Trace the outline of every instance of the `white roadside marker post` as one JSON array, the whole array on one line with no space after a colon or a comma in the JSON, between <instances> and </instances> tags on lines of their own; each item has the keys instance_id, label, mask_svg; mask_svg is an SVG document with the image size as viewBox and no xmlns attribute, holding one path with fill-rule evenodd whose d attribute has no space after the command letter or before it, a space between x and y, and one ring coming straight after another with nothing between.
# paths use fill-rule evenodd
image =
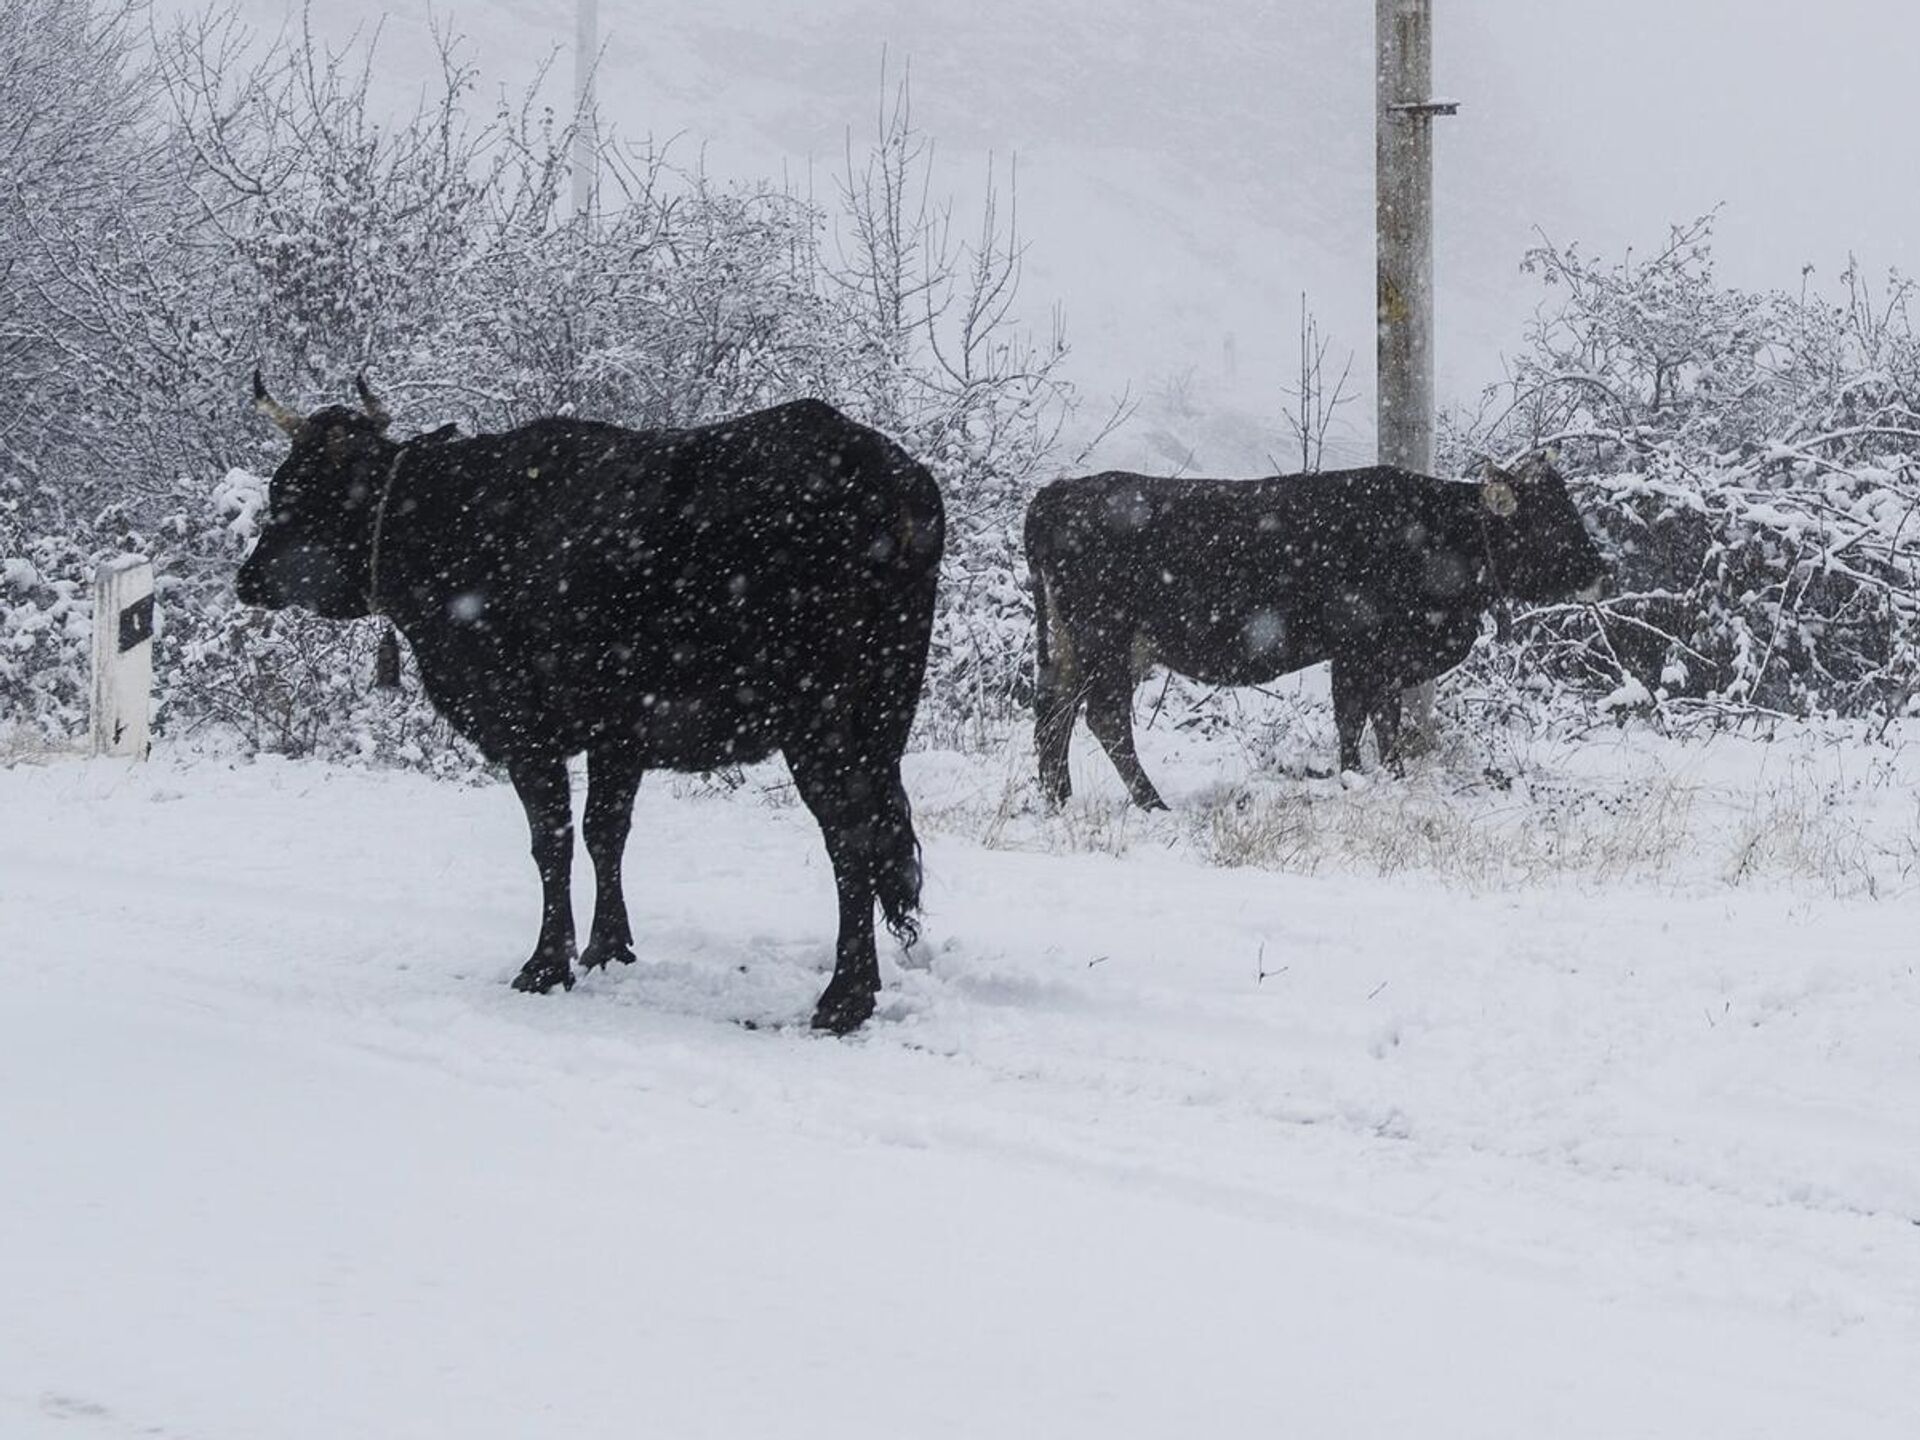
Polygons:
<instances>
[{"instance_id":1,"label":"white roadside marker post","mask_svg":"<svg viewBox=\"0 0 1920 1440\"><path fill-rule=\"evenodd\" d=\"M146 759L150 745L149 724L151 700L154 619L153 568L145 557L129 555L102 564L95 578L92 659L91 754Z\"/></svg>"}]
</instances>

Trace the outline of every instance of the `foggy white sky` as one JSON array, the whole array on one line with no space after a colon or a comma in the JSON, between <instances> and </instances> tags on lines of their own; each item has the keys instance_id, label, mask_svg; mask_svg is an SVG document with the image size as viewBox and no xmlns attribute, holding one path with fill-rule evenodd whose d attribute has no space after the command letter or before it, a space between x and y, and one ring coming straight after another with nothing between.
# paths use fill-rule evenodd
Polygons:
<instances>
[{"instance_id":1,"label":"foggy white sky","mask_svg":"<svg viewBox=\"0 0 1920 1440\"><path fill-rule=\"evenodd\" d=\"M1367 391L1350 415L1349 455L1371 448L1373 6L1364 0L1052 0L601 0L601 107L627 135L683 133L682 159L704 144L710 169L742 176L812 173L826 194L849 127L866 134L876 107L881 48L912 63L917 120L939 141L939 187L968 197L989 153L1020 155L1020 211L1030 253L1026 295L1035 318L1064 303L1077 379L1088 392L1166 393L1181 375L1199 406L1267 424L1292 373L1299 294L1305 290ZM1716 248L1728 283L1794 288L1806 261L1829 283L1854 251L1871 270L1920 269L1920 190L1913 175L1910 96L1920 10L1885 0L1436 0L1436 91L1464 103L1460 117L1438 122L1439 392L1442 404L1466 399L1495 374L1541 294L1516 267L1535 230L1609 251L1658 243L1669 224L1725 203ZM472 54L489 78L519 84L535 57L572 42L572 0L439 0L432 11L473 39ZM393 0L386 21L384 84L401 94L425 62L426 0ZM377 0L335 0L315 21L329 35L380 17ZM298 8L287 0L241 0L249 17L272 26ZM1216 464L1258 467L1259 437L1243 432Z\"/></svg>"},{"instance_id":2,"label":"foggy white sky","mask_svg":"<svg viewBox=\"0 0 1920 1440\"><path fill-rule=\"evenodd\" d=\"M1616 241L1649 236L1660 223L1724 199L1720 254L1742 284L1793 283L1804 260L1831 276L1852 248L1868 263L1912 269L1920 251L1920 169L1914 163L1912 103L1920 8L1885 0L1617 0L1604 4L1540 3L1536 0L1439 0L1442 73L1489 121L1524 137L1554 185L1541 207L1541 222ZM1497 131L1481 138L1497 154L1505 138Z\"/></svg>"}]
</instances>

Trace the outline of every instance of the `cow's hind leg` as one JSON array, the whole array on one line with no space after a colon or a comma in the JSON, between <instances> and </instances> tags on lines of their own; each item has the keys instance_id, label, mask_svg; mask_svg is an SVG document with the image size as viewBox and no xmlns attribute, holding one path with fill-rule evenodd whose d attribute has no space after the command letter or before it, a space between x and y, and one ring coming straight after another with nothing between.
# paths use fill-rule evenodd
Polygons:
<instances>
[{"instance_id":1,"label":"cow's hind leg","mask_svg":"<svg viewBox=\"0 0 1920 1440\"><path fill-rule=\"evenodd\" d=\"M1071 795L1069 759L1071 733L1087 694L1087 689L1067 662L1042 666L1038 672L1035 699L1035 744L1042 794L1047 804L1055 809L1065 804Z\"/></svg>"},{"instance_id":2,"label":"cow's hind leg","mask_svg":"<svg viewBox=\"0 0 1920 1440\"><path fill-rule=\"evenodd\" d=\"M1358 772L1361 767L1361 741L1377 689L1372 677L1361 667L1337 658L1332 665L1331 689L1338 742L1340 770Z\"/></svg>"},{"instance_id":3,"label":"cow's hind leg","mask_svg":"<svg viewBox=\"0 0 1920 1440\"><path fill-rule=\"evenodd\" d=\"M582 967L590 971L617 962L630 965L635 959L622 885L621 864L630 829L633 802L644 771L636 755L617 747L604 747L588 752L588 789L582 826L584 841L596 874L596 899L588 942L581 956Z\"/></svg>"},{"instance_id":4,"label":"cow's hind leg","mask_svg":"<svg viewBox=\"0 0 1920 1440\"><path fill-rule=\"evenodd\" d=\"M793 755L790 751L789 762L799 794L820 825L833 870L838 900L838 927L834 972L816 1007L812 1027L843 1035L856 1029L872 1014L880 983L874 932L874 906L879 894L879 869L889 859L883 842L894 829L887 778L839 753ZM889 883L904 886L905 876L893 876ZM916 859L911 887L917 899Z\"/></svg>"},{"instance_id":5,"label":"cow's hind leg","mask_svg":"<svg viewBox=\"0 0 1920 1440\"><path fill-rule=\"evenodd\" d=\"M1071 796L1069 756L1071 734L1087 693L1079 671L1077 651L1072 634L1062 621L1050 581L1040 578L1036 595L1035 748L1042 794L1049 807L1060 808Z\"/></svg>"},{"instance_id":6,"label":"cow's hind leg","mask_svg":"<svg viewBox=\"0 0 1920 1440\"><path fill-rule=\"evenodd\" d=\"M570 894L570 875L573 841L568 777L564 760L558 756L517 762L509 766L510 777L527 815L533 857L540 876L543 895L542 923L534 951L512 984L519 990L545 994L557 984L571 989L574 934Z\"/></svg>"},{"instance_id":7,"label":"cow's hind leg","mask_svg":"<svg viewBox=\"0 0 1920 1440\"><path fill-rule=\"evenodd\" d=\"M1114 764L1134 803L1146 810L1163 810L1169 808L1143 770L1136 752L1132 724L1132 699L1133 683L1130 672L1124 667L1104 669L1092 679L1087 700L1088 724Z\"/></svg>"}]
</instances>

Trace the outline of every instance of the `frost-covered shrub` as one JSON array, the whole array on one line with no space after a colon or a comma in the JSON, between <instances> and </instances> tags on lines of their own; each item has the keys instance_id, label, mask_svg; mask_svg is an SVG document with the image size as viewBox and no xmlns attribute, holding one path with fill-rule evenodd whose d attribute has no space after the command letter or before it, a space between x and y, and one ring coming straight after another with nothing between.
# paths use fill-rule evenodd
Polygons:
<instances>
[{"instance_id":1,"label":"frost-covered shrub","mask_svg":"<svg viewBox=\"0 0 1920 1440\"><path fill-rule=\"evenodd\" d=\"M49 742L82 732L87 722L89 646L92 608L88 589L78 577L86 571L88 558L69 540L47 536L22 541L18 536L0 542L0 730L29 729Z\"/></svg>"},{"instance_id":2,"label":"frost-covered shrub","mask_svg":"<svg viewBox=\"0 0 1920 1440\"><path fill-rule=\"evenodd\" d=\"M460 769L472 762L409 686L397 697L368 687L378 627L249 612L233 603L231 581L283 442L247 404L255 364L296 409L343 401L354 372L369 369L402 434L443 424L494 430L552 412L588 414L639 427L697 424L805 394L824 398L897 438L939 475L953 522L927 711L955 729L1014 703L1027 670L1026 596L1015 581L1018 516L1072 397L1054 375L1065 345L1028 341L1010 322L1019 248L989 202L977 239L950 241L945 210L912 203L930 180L930 156L908 122L903 92L864 172L849 174L837 210L767 185L726 185L655 155L602 146L595 207L578 217L566 205L573 134L536 100L474 115L475 76L449 45L440 84L410 123L388 124L369 103L370 47L329 54L308 35L259 48L226 17L193 18L146 50L127 44L122 0L0 0L0 98L32 81L111 93L86 132L90 190L112 204L0 210L0 238L18 240L0 281L32 280L0 317L0 357L15 368L0 411L0 562L0 703L46 734L74 734L85 719L85 587L99 559L133 548L155 559L161 594L156 725L166 734L221 730L252 746L296 753L357 754ZM7 70L10 56L36 61L56 30L70 63ZM14 21L52 17L30 35Z\"/></svg>"},{"instance_id":3,"label":"frost-covered shrub","mask_svg":"<svg viewBox=\"0 0 1920 1440\"><path fill-rule=\"evenodd\" d=\"M989 172L978 232L957 238L948 213L928 203L929 142L912 124L908 89L901 85L865 164L843 176L828 285L847 320L847 369L834 394L848 411L896 438L938 476L947 505L947 543L922 716L930 729L951 741L983 737L1025 706L1031 691L1033 613L1020 542L1025 507L1051 459L1075 396L1058 372L1068 350L1058 323L1045 338L1025 334L1010 322L1025 248L1011 222L1002 223L1000 178Z\"/></svg>"},{"instance_id":4,"label":"frost-covered shrub","mask_svg":"<svg viewBox=\"0 0 1920 1440\"><path fill-rule=\"evenodd\" d=\"M1615 573L1616 593L1597 607L1545 606L1517 616L1514 649L1483 652L1476 671L1481 679L1547 678L1574 686L1604 707L1657 706L1665 713L1890 716L1911 705L1920 677L1920 340L1910 327L1910 285L1896 275L1879 295L1850 267L1840 302L1811 293L1755 295L1719 286L1712 275L1710 217L1678 230L1659 255L1607 264L1550 244L1533 252L1526 263L1564 302L1537 322L1510 381L1488 393L1479 416L1456 422L1447 444L1453 466L1464 469L1474 457L1550 445Z\"/></svg>"},{"instance_id":5,"label":"frost-covered shrub","mask_svg":"<svg viewBox=\"0 0 1920 1440\"><path fill-rule=\"evenodd\" d=\"M97 496L46 492L44 467L67 455L98 459L112 451L114 397L100 389L103 353L73 331L89 327L84 292L96 278L75 271L76 257L96 253L133 219L147 214L159 187L145 162L152 146L153 77L138 55L146 14L141 0L0 0L0 477L9 513L47 528L84 517Z\"/></svg>"}]
</instances>

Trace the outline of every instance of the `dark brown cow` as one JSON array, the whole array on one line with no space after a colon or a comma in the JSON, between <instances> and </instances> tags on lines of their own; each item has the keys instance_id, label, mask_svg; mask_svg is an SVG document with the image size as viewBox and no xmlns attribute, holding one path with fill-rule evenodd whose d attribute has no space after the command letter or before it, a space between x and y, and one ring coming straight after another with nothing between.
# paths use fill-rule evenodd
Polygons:
<instances>
[{"instance_id":1,"label":"dark brown cow","mask_svg":"<svg viewBox=\"0 0 1920 1440\"><path fill-rule=\"evenodd\" d=\"M1444 673L1468 654L1487 609L1502 598L1541 602L1598 585L1607 573L1560 478L1543 459L1510 474L1494 470L1485 485L1452 482L1387 467L1246 481L1158 478L1118 473L1059 480L1041 489L1026 514L1025 541L1037 608L1036 745L1043 791L1055 805L1069 796L1068 741L1081 707L1137 804L1165 808L1135 753L1130 709L1135 682L1153 663L1216 686L1255 684L1322 661L1330 661L1340 765L1358 769L1362 731L1371 716L1383 757L1395 758L1402 689Z\"/></svg>"},{"instance_id":2,"label":"dark brown cow","mask_svg":"<svg viewBox=\"0 0 1920 1440\"><path fill-rule=\"evenodd\" d=\"M444 717L507 771L526 811L545 900L538 941L514 985L534 992L573 984L574 925L568 888L573 842L566 758L585 751L589 773L583 835L599 884L584 966L634 959L619 871L635 792L645 769L705 770L782 753L825 838L840 900L836 965L812 1024L843 1033L868 1018L879 986L873 911L876 899L896 934L911 936L920 888L918 850L899 767L926 665L943 535L942 502L931 474L891 441L817 401L800 401L697 429L637 432L590 420L544 419L503 434L390 440L386 415L362 387L363 408L330 407L305 417L273 401L255 376L257 404L293 441L271 483L269 516L236 584L242 601L272 608L299 606L334 619L384 613L409 641L426 691Z\"/></svg>"}]
</instances>

